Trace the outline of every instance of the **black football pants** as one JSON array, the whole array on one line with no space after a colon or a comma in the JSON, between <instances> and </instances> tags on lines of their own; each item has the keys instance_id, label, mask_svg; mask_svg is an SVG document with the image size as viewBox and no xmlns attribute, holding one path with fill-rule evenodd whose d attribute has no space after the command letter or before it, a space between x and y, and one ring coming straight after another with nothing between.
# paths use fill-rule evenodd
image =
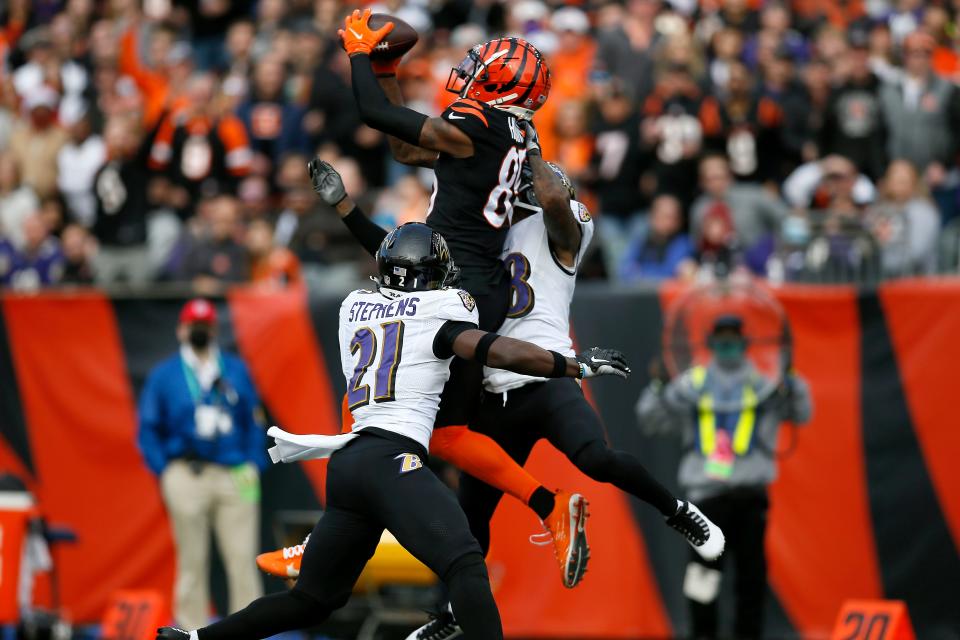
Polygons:
<instances>
[{"instance_id":1,"label":"black football pants","mask_svg":"<svg viewBox=\"0 0 960 640\"><path fill-rule=\"evenodd\" d=\"M257 640L285 631L317 625L348 600L356 580L374 552L385 527L412 554L444 580L451 601L467 640L502 640L502 630L481 550L454 495L427 467L427 452L415 441L393 433L368 429L330 458L327 475L327 509L313 531L304 552L299 579L291 591L258 599L246 608L198 631L201 640Z\"/></svg>"},{"instance_id":2,"label":"black football pants","mask_svg":"<svg viewBox=\"0 0 960 640\"><path fill-rule=\"evenodd\" d=\"M579 385L572 378L560 378L542 382L534 382L506 393L506 403L503 394L484 393L479 409L469 427L491 437L521 466L525 464L535 444L545 438L587 476L597 481L609 483L653 505L665 515L673 515L677 507L676 498L654 479L634 455L608 447L601 419L587 401ZM461 476L460 501L475 536L486 554L490 541L489 522L503 493L465 473Z\"/></svg>"}]
</instances>

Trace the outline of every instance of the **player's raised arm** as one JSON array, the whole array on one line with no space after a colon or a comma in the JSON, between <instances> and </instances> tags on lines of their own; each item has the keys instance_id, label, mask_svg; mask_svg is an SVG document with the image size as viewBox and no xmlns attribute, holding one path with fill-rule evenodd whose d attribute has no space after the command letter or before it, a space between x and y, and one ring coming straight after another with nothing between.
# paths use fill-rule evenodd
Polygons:
<instances>
[{"instance_id":1,"label":"player's raised arm","mask_svg":"<svg viewBox=\"0 0 960 640\"><path fill-rule=\"evenodd\" d=\"M388 233L368 218L365 214L346 192L341 176L330 164L316 157L307 164L314 190L321 199L329 205L334 207L350 232L372 257Z\"/></svg>"},{"instance_id":2,"label":"player's raised arm","mask_svg":"<svg viewBox=\"0 0 960 640\"><path fill-rule=\"evenodd\" d=\"M436 163L438 152L407 143L392 135L388 135L387 139L393 156L398 162L409 165L433 168ZM388 61L371 63L380 85L391 104L398 106L404 105L401 89L396 77L396 68L401 58Z\"/></svg>"},{"instance_id":3,"label":"player's raised arm","mask_svg":"<svg viewBox=\"0 0 960 640\"><path fill-rule=\"evenodd\" d=\"M438 152L444 152L459 158L471 157L474 152L473 143L467 134L439 118L432 118L402 106L392 104L377 81L369 56L374 47L393 29L393 23L388 23L376 30L371 29L368 24L371 11L367 9L361 14L358 9L346 18L344 29L338 32L350 57L353 89L361 119L367 125L409 144Z\"/></svg>"},{"instance_id":4,"label":"player's raised arm","mask_svg":"<svg viewBox=\"0 0 960 640\"><path fill-rule=\"evenodd\" d=\"M578 254L583 236L581 226L572 213L571 209L572 199L570 190L563 180L542 157L536 130L531 122L524 122L526 133L525 145L527 150L526 160L531 170L534 193L544 212L544 223L547 229L549 239L558 260L567 267L575 267Z\"/></svg>"},{"instance_id":5,"label":"player's raised arm","mask_svg":"<svg viewBox=\"0 0 960 640\"><path fill-rule=\"evenodd\" d=\"M437 356L443 358L455 355L467 360L473 360L490 367L504 369L525 375L553 378L568 377L580 379L606 375L614 375L625 378L631 373L623 354L617 350L594 347L571 358L554 351L545 350L531 343L480 330L468 323L451 321L445 324L438 333L434 343L434 351Z\"/></svg>"}]
</instances>

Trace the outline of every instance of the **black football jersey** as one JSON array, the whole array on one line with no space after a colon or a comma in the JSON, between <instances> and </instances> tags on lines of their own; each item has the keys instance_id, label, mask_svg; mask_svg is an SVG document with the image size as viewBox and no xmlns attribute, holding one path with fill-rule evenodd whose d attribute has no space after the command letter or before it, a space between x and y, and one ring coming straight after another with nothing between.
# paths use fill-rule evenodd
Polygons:
<instances>
[{"instance_id":1,"label":"black football jersey","mask_svg":"<svg viewBox=\"0 0 960 640\"><path fill-rule=\"evenodd\" d=\"M515 116L475 100L459 99L444 111L441 117L468 135L474 143L474 155L468 158L459 159L444 153L440 154L435 166L436 181L428 212L427 224L444 235L456 265L461 269L462 287L474 295L481 295L492 289L505 271L500 256L520 179L520 170L525 157L524 134Z\"/></svg>"}]
</instances>

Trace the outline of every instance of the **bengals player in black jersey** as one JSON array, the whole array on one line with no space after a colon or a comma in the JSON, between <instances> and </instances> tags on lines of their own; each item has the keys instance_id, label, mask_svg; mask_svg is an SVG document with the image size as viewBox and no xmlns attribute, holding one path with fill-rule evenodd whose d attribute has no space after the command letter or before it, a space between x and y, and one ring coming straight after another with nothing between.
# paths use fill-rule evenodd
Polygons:
<instances>
[{"instance_id":1,"label":"bengals player in black jersey","mask_svg":"<svg viewBox=\"0 0 960 640\"><path fill-rule=\"evenodd\" d=\"M399 60L370 62L369 53L392 28L392 22L373 32L368 26L369 11L349 15L340 34L350 58L353 88L362 122L391 136L391 148L399 162L434 167L437 179L428 213L428 224L446 237L453 257L461 271L461 286L479 299L505 286L503 265L499 258L507 230L507 223L520 181L520 171L525 155L525 129L520 120L528 121L547 100L551 83L548 67L537 49L520 38L499 38L474 47L451 73L446 88L460 96L440 117L430 117L402 106L402 98L394 73ZM495 304L481 311L481 324L499 325L506 310Z\"/></svg>"},{"instance_id":2,"label":"bengals player in black jersey","mask_svg":"<svg viewBox=\"0 0 960 640\"><path fill-rule=\"evenodd\" d=\"M499 38L473 47L459 65L451 71L446 88L460 97L439 117L429 117L405 107L395 75L400 59L371 61L370 54L394 26L389 22L376 31L369 26L370 10L349 14L339 35L350 58L353 89L360 117L366 125L388 134L393 155L402 163L435 168L436 180L426 222L444 236L460 273L459 286L472 294L478 307L480 328L492 332L502 324L509 306L510 277L500 257L528 146L527 126L535 111L546 102L550 88L550 71L539 50L521 38ZM551 535L563 576L569 575L573 547L585 543L582 526L575 532L573 524L585 519L585 500L578 493L551 492L525 473L502 449L491 442L478 441L479 435L465 428L481 396L482 368L455 358L435 423L456 438L457 445L446 449L460 454L459 467L471 468L469 457L484 459L503 487L533 508ZM355 207L340 213L347 226L365 247L378 247L385 233ZM323 178L315 163L310 169L315 181ZM572 587L579 581L583 571L577 571L574 579L564 583Z\"/></svg>"}]
</instances>

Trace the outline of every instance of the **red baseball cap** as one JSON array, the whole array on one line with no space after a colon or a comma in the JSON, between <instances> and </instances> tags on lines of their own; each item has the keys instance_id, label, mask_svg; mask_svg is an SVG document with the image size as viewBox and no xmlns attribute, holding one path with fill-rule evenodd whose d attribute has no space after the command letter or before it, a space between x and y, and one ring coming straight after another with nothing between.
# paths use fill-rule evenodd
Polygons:
<instances>
[{"instance_id":1,"label":"red baseball cap","mask_svg":"<svg viewBox=\"0 0 960 640\"><path fill-rule=\"evenodd\" d=\"M216 324L216 311L213 305L207 300L200 298L196 298L187 302L180 312L179 321L182 324L197 323Z\"/></svg>"}]
</instances>

